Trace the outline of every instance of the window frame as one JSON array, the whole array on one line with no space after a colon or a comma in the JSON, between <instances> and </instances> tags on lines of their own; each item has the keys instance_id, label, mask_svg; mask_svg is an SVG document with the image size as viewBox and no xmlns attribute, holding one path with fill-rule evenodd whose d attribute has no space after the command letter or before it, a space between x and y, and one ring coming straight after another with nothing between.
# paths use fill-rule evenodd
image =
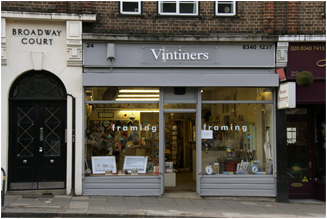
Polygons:
<instances>
[{"instance_id":1,"label":"window frame","mask_svg":"<svg viewBox=\"0 0 327 219\"><path fill-rule=\"evenodd\" d=\"M130 0L126 1L119 1L119 15L142 15L143 11L143 7L141 6L143 6L142 1ZM123 3L126 3L124 2L138 3L138 5L139 11L137 12L124 12L123 9Z\"/></svg>"},{"instance_id":2,"label":"window frame","mask_svg":"<svg viewBox=\"0 0 327 219\"><path fill-rule=\"evenodd\" d=\"M200 6L200 1L177 1L167 0L165 1L158 1L157 4L158 5L157 10L158 15L163 16L199 16ZM180 13L180 3L181 3L185 2L193 2L195 4L196 8L196 9L195 13ZM161 12L161 3L164 3L162 2L170 3L168 2L175 3L176 5L176 12Z\"/></svg>"},{"instance_id":3,"label":"window frame","mask_svg":"<svg viewBox=\"0 0 327 219\"><path fill-rule=\"evenodd\" d=\"M237 1L215 1L215 16L218 17L233 17L237 16ZM233 7L234 13L218 13L218 4L220 3L233 3Z\"/></svg>"}]
</instances>

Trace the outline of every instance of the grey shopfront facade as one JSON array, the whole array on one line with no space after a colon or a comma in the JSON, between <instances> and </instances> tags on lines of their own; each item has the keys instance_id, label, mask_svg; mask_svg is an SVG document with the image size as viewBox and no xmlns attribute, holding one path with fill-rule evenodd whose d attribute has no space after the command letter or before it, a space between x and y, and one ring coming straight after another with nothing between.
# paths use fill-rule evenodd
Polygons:
<instances>
[{"instance_id":1,"label":"grey shopfront facade","mask_svg":"<svg viewBox=\"0 0 327 219\"><path fill-rule=\"evenodd\" d=\"M86 176L84 166L83 175L83 195L144 196L159 196L165 194L165 121L164 113L195 113L196 135L195 145L196 151L196 164L194 169L196 177L196 193L202 196L243 196L276 197L276 157L276 89L279 85L279 76L275 72L275 52L276 48L274 43L195 44L183 43L133 43L86 41L83 44L83 70L82 83L85 90L91 87L152 87L159 88L159 100L146 103L158 104L159 113L159 175L135 175ZM222 105L226 104L247 105L268 104L272 105L270 137L272 141L272 167L271 174L262 175L250 174L230 174L208 175L203 172L204 166L202 159L204 152L202 146L203 139L199 137L204 129L201 119L204 115L202 110L203 104ZM243 89L250 88L271 89L272 99L203 99L201 90L208 88L238 88ZM117 100L87 100L84 93L84 104L117 104ZM165 108L163 104L193 104L195 108ZM174 88L185 88L185 95L174 94ZM131 100L118 102L129 104L145 103L140 101ZM86 130L86 121L84 121L83 130ZM84 115L88 114L85 107ZM257 145L259 151L262 145ZM87 152L83 150L84 158Z\"/></svg>"}]
</instances>

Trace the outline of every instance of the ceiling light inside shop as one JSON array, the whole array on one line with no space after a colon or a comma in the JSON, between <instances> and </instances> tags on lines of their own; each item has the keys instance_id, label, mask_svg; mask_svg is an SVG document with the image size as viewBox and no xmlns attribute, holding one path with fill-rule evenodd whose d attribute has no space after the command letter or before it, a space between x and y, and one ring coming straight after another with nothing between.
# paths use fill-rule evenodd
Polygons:
<instances>
[{"instance_id":1,"label":"ceiling light inside shop","mask_svg":"<svg viewBox=\"0 0 327 219\"><path fill-rule=\"evenodd\" d=\"M155 110L151 109L147 110L141 109L143 110L120 110L121 113L134 112L159 112L159 110Z\"/></svg>"},{"instance_id":2,"label":"ceiling light inside shop","mask_svg":"<svg viewBox=\"0 0 327 219\"><path fill-rule=\"evenodd\" d=\"M119 90L119 93L159 93L159 89L157 90L138 90L126 89L123 89Z\"/></svg>"},{"instance_id":3,"label":"ceiling light inside shop","mask_svg":"<svg viewBox=\"0 0 327 219\"><path fill-rule=\"evenodd\" d=\"M116 101L159 101L159 98L117 98Z\"/></svg>"},{"instance_id":4,"label":"ceiling light inside shop","mask_svg":"<svg viewBox=\"0 0 327 219\"><path fill-rule=\"evenodd\" d=\"M144 97L148 98L155 97L159 98L159 94L155 95L157 94L120 94L119 93L118 98L127 97L136 97L136 98L140 97Z\"/></svg>"},{"instance_id":5,"label":"ceiling light inside shop","mask_svg":"<svg viewBox=\"0 0 327 219\"><path fill-rule=\"evenodd\" d=\"M135 88L137 89L131 88L122 88L124 89L120 89L116 99L116 101L159 101L159 89L153 88Z\"/></svg>"}]
</instances>

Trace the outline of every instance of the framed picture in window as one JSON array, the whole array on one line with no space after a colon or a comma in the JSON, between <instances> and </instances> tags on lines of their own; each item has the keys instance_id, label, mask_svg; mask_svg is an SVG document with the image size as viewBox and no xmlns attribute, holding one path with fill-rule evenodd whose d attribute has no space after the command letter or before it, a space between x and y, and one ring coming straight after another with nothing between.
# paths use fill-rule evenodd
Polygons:
<instances>
[{"instance_id":1,"label":"framed picture in window","mask_svg":"<svg viewBox=\"0 0 327 219\"><path fill-rule=\"evenodd\" d=\"M115 156L93 156L91 157L92 165L92 173L95 174L104 174L106 170L107 171L112 171L113 173L117 173L116 167L116 163Z\"/></svg>"},{"instance_id":2,"label":"framed picture in window","mask_svg":"<svg viewBox=\"0 0 327 219\"><path fill-rule=\"evenodd\" d=\"M131 173L132 170L137 170L139 174L140 173L146 173L147 163L148 156L125 156L124 162L123 169L129 173Z\"/></svg>"}]
</instances>

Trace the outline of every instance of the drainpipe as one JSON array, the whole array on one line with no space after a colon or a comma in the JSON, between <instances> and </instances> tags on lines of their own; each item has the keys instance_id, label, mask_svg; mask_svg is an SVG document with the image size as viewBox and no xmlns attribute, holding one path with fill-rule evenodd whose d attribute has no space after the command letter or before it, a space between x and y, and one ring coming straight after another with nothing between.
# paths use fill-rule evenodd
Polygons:
<instances>
[{"instance_id":1,"label":"drainpipe","mask_svg":"<svg viewBox=\"0 0 327 219\"><path fill-rule=\"evenodd\" d=\"M5 193L5 188L6 178L6 174L5 170L1 167L1 171L3 172L3 187L1 193L1 206L4 207Z\"/></svg>"},{"instance_id":2,"label":"drainpipe","mask_svg":"<svg viewBox=\"0 0 327 219\"><path fill-rule=\"evenodd\" d=\"M66 95L72 97L72 182L71 195L74 196L75 196L75 114L76 100L74 96L70 94L68 94Z\"/></svg>"}]
</instances>

